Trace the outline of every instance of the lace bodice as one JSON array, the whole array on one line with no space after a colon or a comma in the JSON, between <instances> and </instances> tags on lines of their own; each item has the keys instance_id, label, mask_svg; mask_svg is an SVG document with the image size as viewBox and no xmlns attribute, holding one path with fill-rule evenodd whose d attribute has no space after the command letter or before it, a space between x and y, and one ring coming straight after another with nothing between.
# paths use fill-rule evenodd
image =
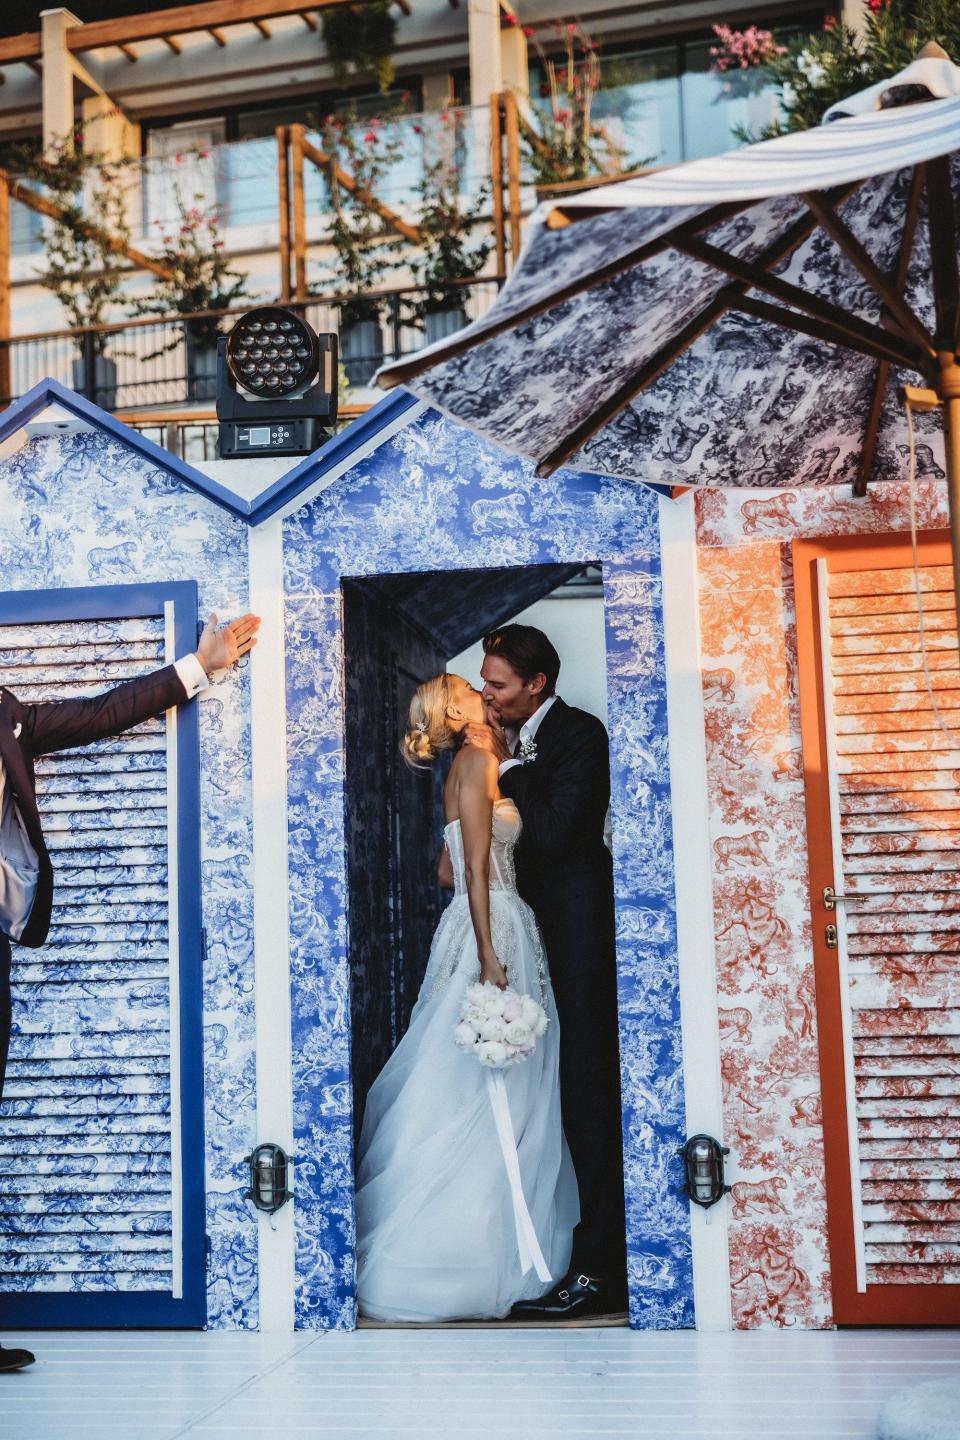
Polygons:
<instances>
[{"instance_id":1,"label":"lace bodice","mask_svg":"<svg viewBox=\"0 0 960 1440\"><path fill-rule=\"evenodd\" d=\"M516 892L516 884L513 852L522 828L521 818L514 802L506 797L494 801L490 855L490 890ZM466 895L466 882L464 848L460 820L451 821L445 828L444 835L453 870L456 896Z\"/></svg>"}]
</instances>

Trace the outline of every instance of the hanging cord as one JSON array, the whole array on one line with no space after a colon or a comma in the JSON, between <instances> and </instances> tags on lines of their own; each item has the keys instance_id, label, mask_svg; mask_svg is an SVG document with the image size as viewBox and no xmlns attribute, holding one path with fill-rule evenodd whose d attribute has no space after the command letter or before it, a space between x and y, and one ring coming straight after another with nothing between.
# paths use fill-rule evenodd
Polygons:
<instances>
[{"instance_id":1,"label":"hanging cord","mask_svg":"<svg viewBox=\"0 0 960 1440\"><path fill-rule=\"evenodd\" d=\"M909 443L909 506L913 575L918 614L920 650L927 692L939 729L952 743L960 739L960 733L950 725L940 708L933 685L928 654L919 559L916 507L916 450L912 403L908 394L904 398ZM954 586L960 577L954 577Z\"/></svg>"}]
</instances>

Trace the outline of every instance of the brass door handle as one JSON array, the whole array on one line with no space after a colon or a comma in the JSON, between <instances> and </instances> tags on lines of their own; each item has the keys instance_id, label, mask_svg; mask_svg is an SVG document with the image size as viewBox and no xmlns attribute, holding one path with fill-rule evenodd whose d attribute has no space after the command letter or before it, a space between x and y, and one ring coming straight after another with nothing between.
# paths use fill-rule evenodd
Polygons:
<instances>
[{"instance_id":1,"label":"brass door handle","mask_svg":"<svg viewBox=\"0 0 960 1440\"><path fill-rule=\"evenodd\" d=\"M823 898L824 908L828 911L835 910L837 902L854 903L862 903L869 897L862 895L847 895L837 894L830 885L823 888Z\"/></svg>"}]
</instances>

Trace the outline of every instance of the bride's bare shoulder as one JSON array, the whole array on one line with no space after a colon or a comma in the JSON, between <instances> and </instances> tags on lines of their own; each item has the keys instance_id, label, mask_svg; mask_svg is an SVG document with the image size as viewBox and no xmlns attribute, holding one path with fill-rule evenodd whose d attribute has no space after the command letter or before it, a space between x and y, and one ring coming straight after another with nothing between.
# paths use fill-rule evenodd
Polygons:
<instances>
[{"instance_id":1,"label":"bride's bare shoulder","mask_svg":"<svg viewBox=\"0 0 960 1440\"><path fill-rule=\"evenodd\" d=\"M463 745L456 754L451 769L451 777L455 776L459 783L471 783L484 784L490 775L499 773L499 764L492 752L472 745Z\"/></svg>"}]
</instances>

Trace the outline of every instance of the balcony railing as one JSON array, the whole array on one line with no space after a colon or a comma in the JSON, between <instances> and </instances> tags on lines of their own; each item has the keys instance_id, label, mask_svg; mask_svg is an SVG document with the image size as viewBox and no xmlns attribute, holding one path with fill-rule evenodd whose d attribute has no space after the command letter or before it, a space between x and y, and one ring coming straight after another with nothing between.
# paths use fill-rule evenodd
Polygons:
<instances>
[{"instance_id":1,"label":"balcony railing","mask_svg":"<svg viewBox=\"0 0 960 1440\"><path fill-rule=\"evenodd\" d=\"M121 322L107 325L16 336L0 344L0 378L7 372L10 382L0 387L0 406L18 398L44 377L56 379L109 411L141 411L148 407L209 406L216 394L216 332L226 333L242 309ZM487 312L500 286L495 278L475 280L452 288L450 308L417 321L417 307L425 293L416 287L387 290L363 297L378 307L381 320L341 327L344 296L318 295L293 306L317 332L340 332L341 362L350 388L364 388L379 365L413 352Z\"/></svg>"}]
</instances>

